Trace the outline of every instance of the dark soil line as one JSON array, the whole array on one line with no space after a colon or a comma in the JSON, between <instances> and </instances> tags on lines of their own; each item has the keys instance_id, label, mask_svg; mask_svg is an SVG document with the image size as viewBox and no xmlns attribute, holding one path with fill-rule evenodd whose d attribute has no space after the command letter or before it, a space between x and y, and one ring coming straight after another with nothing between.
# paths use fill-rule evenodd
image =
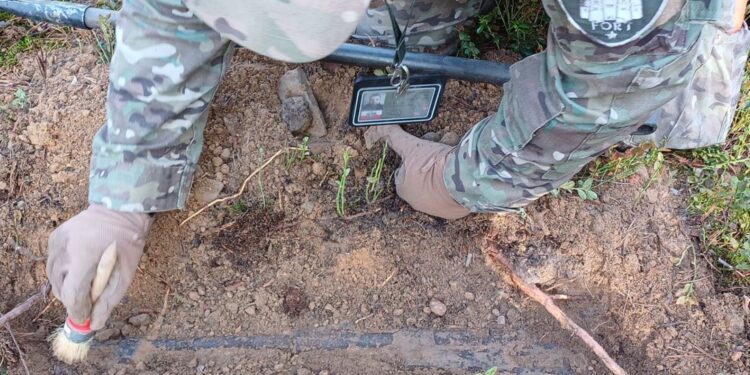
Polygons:
<instances>
[{"instance_id":1,"label":"dark soil line","mask_svg":"<svg viewBox=\"0 0 750 375\"><path fill-rule=\"evenodd\" d=\"M187 339L157 339L149 342L144 338L128 338L109 344L97 345L96 350L114 351L119 363L127 363L135 357L141 344L148 342L148 346L159 352L173 352L228 349L253 350L281 350L296 353L316 351L363 350L400 362L407 368L433 368L475 371L482 371L495 366L499 371L521 374L541 373L574 374L567 359L572 353L553 344L530 344L529 340L516 337L511 338L499 332L490 332L487 336L464 330L445 330L415 329L392 332L371 332L312 330L297 331L289 335L267 335L206 337Z\"/></svg>"}]
</instances>

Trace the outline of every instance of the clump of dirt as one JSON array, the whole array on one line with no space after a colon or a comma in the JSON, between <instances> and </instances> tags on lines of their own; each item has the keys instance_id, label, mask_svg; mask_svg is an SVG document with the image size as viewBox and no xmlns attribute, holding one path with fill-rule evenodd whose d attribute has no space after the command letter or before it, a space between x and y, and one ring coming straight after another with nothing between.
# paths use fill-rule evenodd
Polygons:
<instances>
[{"instance_id":1,"label":"clump of dirt","mask_svg":"<svg viewBox=\"0 0 750 375\"><path fill-rule=\"evenodd\" d=\"M288 287L284 293L283 309L286 314L292 317L297 317L307 306L307 298L302 290L298 288L292 287Z\"/></svg>"}]
</instances>

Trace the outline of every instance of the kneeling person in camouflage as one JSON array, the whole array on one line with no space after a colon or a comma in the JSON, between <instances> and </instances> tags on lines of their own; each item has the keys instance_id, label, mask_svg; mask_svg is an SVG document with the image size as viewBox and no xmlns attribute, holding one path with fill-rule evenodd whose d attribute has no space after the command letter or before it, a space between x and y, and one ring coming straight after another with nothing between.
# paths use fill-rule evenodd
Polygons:
<instances>
[{"instance_id":1,"label":"kneeling person in camouflage","mask_svg":"<svg viewBox=\"0 0 750 375\"><path fill-rule=\"evenodd\" d=\"M748 47L748 31L741 27L745 0L616 0L543 0L551 21L548 50L515 64L498 112L475 126L455 148L420 140L395 127L375 127L367 135L371 142L385 136L404 162L396 177L397 193L416 209L442 218L458 218L472 212L514 211L564 183L591 160L617 142L629 140L636 129L652 117L657 137L669 147L696 147L721 141L726 135ZM282 1L184 0L125 0L118 19L117 46L111 65L106 122L94 139L90 175L89 208L62 224L50 237L47 270L55 295L62 301L74 322L90 320L92 330L101 329L115 305L123 298L134 276L154 213L184 208L203 143L203 132L212 98L231 57L235 43L277 60L305 63L328 55L353 32L370 1L366 0L330 0L324 3L299 0ZM95 302L90 299L90 288L101 254L114 241L118 252L118 264L102 296Z\"/></svg>"}]
</instances>

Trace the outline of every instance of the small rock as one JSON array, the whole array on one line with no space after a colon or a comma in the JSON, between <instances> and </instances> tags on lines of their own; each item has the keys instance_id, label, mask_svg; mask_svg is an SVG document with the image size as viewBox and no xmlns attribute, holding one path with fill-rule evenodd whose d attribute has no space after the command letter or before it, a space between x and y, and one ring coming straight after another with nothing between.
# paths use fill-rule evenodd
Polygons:
<instances>
[{"instance_id":1,"label":"small rock","mask_svg":"<svg viewBox=\"0 0 750 375\"><path fill-rule=\"evenodd\" d=\"M115 328L108 328L110 329L105 329L98 331L95 335L95 339L100 342L106 341L110 339L115 338L120 335L120 330Z\"/></svg>"},{"instance_id":2,"label":"small rock","mask_svg":"<svg viewBox=\"0 0 750 375\"><path fill-rule=\"evenodd\" d=\"M438 142L441 138L441 137L438 133L434 132L427 132L429 133L425 133L421 138L421 139L434 142Z\"/></svg>"},{"instance_id":3,"label":"small rock","mask_svg":"<svg viewBox=\"0 0 750 375\"><path fill-rule=\"evenodd\" d=\"M326 135L327 131L327 125L322 112L320 109L309 82L304 71L300 68L288 71L284 74L279 81L278 95L282 103L288 98L297 97L301 97L312 118L312 123L306 133L314 137L322 137Z\"/></svg>"},{"instance_id":4,"label":"small rock","mask_svg":"<svg viewBox=\"0 0 750 375\"><path fill-rule=\"evenodd\" d=\"M745 327L744 318L738 313L736 314L731 314L726 317L726 324L729 330L732 334L739 335L743 334Z\"/></svg>"},{"instance_id":5,"label":"small rock","mask_svg":"<svg viewBox=\"0 0 750 375\"><path fill-rule=\"evenodd\" d=\"M731 357L731 360L734 362L736 362L740 360L743 355L743 353L738 351L739 352L734 352Z\"/></svg>"},{"instance_id":6,"label":"small rock","mask_svg":"<svg viewBox=\"0 0 750 375\"><path fill-rule=\"evenodd\" d=\"M441 317L445 315L447 311L447 309L446 305L442 302L436 299L432 299L429 304L429 307L430 311L436 315Z\"/></svg>"},{"instance_id":7,"label":"small rock","mask_svg":"<svg viewBox=\"0 0 750 375\"><path fill-rule=\"evenodd\" d=\"M325 167L322 163L316 162L315 161L312 165L312 173L318 176L323 176L325 172Z\"/></svg>"},{"instance_id":8,"label":"small rock","mask_svg":"<svg viewBox=\"0 0 750 375\"><path fill-rule=\"evenodd\" d=\"M500 311L497 309L492 309L492 314L495 316L500 316Z\"/></svg>"},{"instance_id":9,"label":"small rock","mask_svg":"<svg viewBox=\"0 0 750 375\"><path fill-rule=\"evenodd\" d=\"M193 358L188 364L189 367L191 368L195 368L198 364L197 358Z\"/></svg>"},{"instance_id":10,"label":"small rock","mask_svg":"<svg viewBox=\"0 0 750 375\"><path fill-rule=\"evenodd\" d=\"M446 145L453 146L457 145L461 141L461 137L455 133L453 132L447 132L447 133L443 135L439 142Z\"/></svg>"},{"instance_id":11,"label":"small rock","mask_svg":"<svg viewBox=\"0 0 750 375\"><path fill-rule=\"evenodd\" d=\"M212 164L217 167L220 167L224 162L222 158L217 156L212 158Z\"/></svg>"},{"instance_id":12,"label":"small rock","mask_svg":"<svg viewBox=\"0 0 750 375\"><path fill-rule=\"evenodd\" d=\"M194 301L198 301L200 298L200 296L197 292L193 291L192 291L188 293L189 300L190 299Z\"/></svg>"},{"instance_id":13,"label":"small rock","mask_svg":"<svg viewBox=\"0 0 750 375\"><path fill-rule=\"evenodd\" d=\"M138 326L138 327L150 324L151 320L151 316L148 314L143 313L145 314L139 314L132 317L128 319L128 322L134 326Z\"/></svg>"},{"instance_id":14,"label":"small rock","mask_svg":"<svg viewBox=\"0 0 750 375\"><path fill-rule=\"evenodd\" d=\"M329 375L329 372L327 370L323 370L319 372L318 375Z\"/></svg>"},{"instance_id":15,"label":"small rock","mask_svg":"<svg viewBox=\"0 0 750 375\"><path fill-rule=\"evenodd\" d=\"M196 190L195 194L197 199L201 205L205 205L215 200L219 195L224 187L224 185L221 181L208 179L201 179L197 185L195 189Z\"/></svg>"},{"instance_id":16,"label":"small rock","mask_svg":"<svg viewBox=\"0 0 750 375\"><path fill-rule=\"evenodd\" d=\"M239 309L239 305L236 303L227 303L226 306L227 310L232 314L237 314L237 313Z\"/></svg>"},{"instance_id":17,"label":"small rock","mask_svg":"<svg viewBox=\"0 0 750 375\"><path fill-rule=\"evenodd\" d=\"M221 151L221 157L224 159L228 159L231 155L231 150L228 148L226 148Z\"/></svg>"},{"instance_id":18,"label":"small rock","mask_svg":"<svg viewBox=\"0 0 750 375\"><path fill-rule=\"evenodd\" d=\"M256 315L256 310L255 306L249 306L244 310L246 314L251 315L251 316Z\"/></svg>"},{"instance_id":19,"label":"small rock","mask_svg":"<svg viewBox=\"0 0 750 375\"><path fill-rule=\"evenodd\" d=\"M146 369L145 363L141 361L139 361L135 366L137 370L142 371Z\"/></svg>"},{"instance_id":20,"label":"small rock","mask_svg":"<svg viewBox=\"0 0 750 375\"><path fill-rule=\"evenodd\" d=\"M279 371L283 369L284 365L282 364L277 364L274 366L274 370L277 371Z\"/></svg>"},{"instance_id":21,"label":"small rock","mask_svg":"<svg viewBox=\"0 0 750 375\"><path fill-rule=\"evenodd\" d=\"M520 314L516 309L512 308L510 308L506 315L507 321L514 325L521 319L521 315Z\"/></svg>"},{"instance_id":22,"label":"small rock","mask_svg":"<svg viewBox=\"0 0 750 375\"><path fill-rule=\"evenodd\" d=\"M426 306L425 306L422 311L426 314L430 314L431 312L430 307Z\"/></svg>"},{"instance_id":23,"label":"small rock","mask_svg":"<svg viewBox=\"0 0 750 375\"><path fill-rule=\"evenodd\" d=\"M286 124L289 131L295 136L301 136L312 124L312 115L305 102L301 96L294 96L283 100L282 102L281 115L282 121Z\"/></svg>"},{"instance_id":24,"label":"small rock","mask_svg":"<svg viewBox=\"0 0 750 375\"><path fill-rule=\"evenodd\" d=\"M230 169L228 165L226 164L222 164L220 168L220 172L225 175L228 175L230 171Z\"/></svg>"},{"instance_id":25,"label":"small rock","mask_svg":"<svg viewBox=\"0 0 750 375\"><path fill-rule=\"evenodd\" d=\"M121 329L121 334L126 337L134 336L134 335L138 334L138 329L133 326L129 324L125 324Z\"/></svg>"},{"instance_id":26,"label":"small rock","mask_svg":"<svg viewBox=\"0 0 750 375\"><path fill-rule=\"evenodd\" d=\"M393 315L395 316L399 316L403 315L404 311L403 309L396 309L393 311Z\"/></svg>"},{"instance_id":27,"label":"small rock","mask_svg":"<svg viewBox=\"0 0 750 375\"><path fill-rule=\"evenodd\" d=\"M468 291L464 293L464 297L466 300L473 301L475 298L474 294Z\"/></svg>"},{"instance_id":28,"label":"small rock","mask_svg":"<svg viewBox=\"0 0 750 375\"><path fill-rule=\"evenodd\" d=\"M196 372L198 373L202 373L205 368L205 365L199 365L197 366L196 367Z\"/></svg>"},{"instance_id":29,"label":"small rock","mask_svg":"<svg viewBox=\"0 0 750 375\"><path fill-rule=\"evenodd\" d=\"M498 325L505 325L506 323L506 318L503 316L501 315L497 317L496 321Z\"/></svg>"},{"instance_id":30,"label":"small rock","mask_svg":"<svg viewBox=\"0 0 750 375\"><path fill-rule=\"evenodd\" d=\"M296 375L313 375L313 372L305 368L300 368L296 370Z\"/></svg>"}]
</instances>

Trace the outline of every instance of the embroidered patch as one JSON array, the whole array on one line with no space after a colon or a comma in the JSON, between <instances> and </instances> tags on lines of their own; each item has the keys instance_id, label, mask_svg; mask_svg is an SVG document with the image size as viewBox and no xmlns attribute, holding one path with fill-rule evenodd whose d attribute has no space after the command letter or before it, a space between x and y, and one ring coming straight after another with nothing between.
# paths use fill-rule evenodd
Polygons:
<instances>
[{"instance_id":1,"label":"embroidered patch","mask_svg":"<svg viewBox=\"0 0 750 375\"><path fill-rule=\"evenodd\" d=\"M663 12L668 0L558 0L565 12L569 21L579 30L597 43L610 47L620 46L632 42L651 30L652 27Z\"/></svg>"}]
</instances>

